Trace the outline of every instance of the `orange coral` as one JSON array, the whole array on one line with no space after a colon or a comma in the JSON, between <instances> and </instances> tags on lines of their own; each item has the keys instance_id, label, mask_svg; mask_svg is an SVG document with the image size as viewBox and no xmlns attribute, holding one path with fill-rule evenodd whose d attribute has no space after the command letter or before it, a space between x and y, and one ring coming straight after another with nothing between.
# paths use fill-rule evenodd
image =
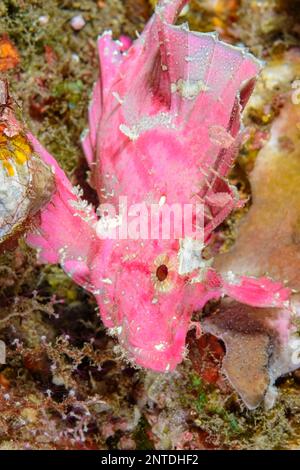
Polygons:
<instances>
[{"instance_id":1,"label":"orange coral","mask_svg":"<svg viewBox=\"0 0 300 470\"><path fill-rule=\"evenodd\" d=\"M10 69L14 68L18 65L20 61L20 57L18 52L16 48L12 42L10 40L7 35L3 35L0 39L0 72L4 72Z\"/></svg>"}]
</instances>

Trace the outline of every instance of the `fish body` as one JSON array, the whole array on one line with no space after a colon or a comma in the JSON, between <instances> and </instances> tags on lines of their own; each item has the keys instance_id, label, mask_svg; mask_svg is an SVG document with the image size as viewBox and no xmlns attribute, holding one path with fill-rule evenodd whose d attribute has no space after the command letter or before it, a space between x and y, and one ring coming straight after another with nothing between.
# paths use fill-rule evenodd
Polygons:
<instances>
[{"instance_id":1,"label":"fish body","mask_svg":"<svg viewBox=\"0 0 300 470\"><path fill-rule=\"evenodd\" d=\"M108 31L99 37L100 77L95 85L89 112L89 128L83 138L83 146L90 168L90 182L97 192L101 204L98 213L83 200L80 190L74 188L53 158L32 135L28 136L34 149L55 172L56 190L51 201L39 214L38 228L27 237L29 245L38 248L41 262L59 263L74 281L95 295L104 324L117 336L127 358L136 364L159 371L172 371L184 356L186 336L193 312L202 308L207 301L227 294L240 301L256 306L278 306L287 302L289 290L266 278L257 279L242 277L219 276L202 257L202 249L209 241L214 230L239 203L237 195L226 179L238 149L241 113L250 95L261 66L247 51L222 43L215 34L191 33L186 26L172 25L180 9L187 1L161 1L141 36L124 52L123 44L114 41ZM188 205L200 207L203 212L198 226L196 215L192 214L192 232L181 236L151 237L151 220L142 211L154 206L160 211L175 204L182 210ZM144 221L142 230L137 228L135 217L125 228L123 212L130 215L130 211ZM118 237L110 236L117 229L123 231ZM162 222L158 221L158 230L162 231Z\"/></svg>"}]
</instances>

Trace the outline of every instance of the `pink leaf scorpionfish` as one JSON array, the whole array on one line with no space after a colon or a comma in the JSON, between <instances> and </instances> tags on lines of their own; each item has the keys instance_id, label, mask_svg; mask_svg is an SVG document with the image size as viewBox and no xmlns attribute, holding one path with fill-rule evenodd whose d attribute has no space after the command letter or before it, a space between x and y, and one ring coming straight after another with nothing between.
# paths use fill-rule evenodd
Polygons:
<instances>
[{"instance_id":1,"label":"pink leaf scorpionfish","mask_svg":"<svg viewBox=\"0 0 300 470\"><path fill-rule=\"evenodd\" d=\"M239 203L236 192L225 179L236 155L241 113L253 89L261 65L247 51L220 42L216 35L190 32L186 25L174 26L175 18L188 0L160 0L154 15L139 38L125 52L122 44L112 40L111 33L105 32L98 40L100 63L100 77L95 86L89 112L89 129L83 139L83 146L90 168L90 180L101 201L118 206L119 196L126 196L128 207L143 202L160 205L178 203L182 205L200 201L204 204L204 245L208 243L213 231ZM59 263L74 281L95 295L105 326L118 336L119 342L128 359L141 366L158 371L172 371L184 356L186 334L191 325L192 312L200 309L210 300L225 295L256 307L284 306L291 293L280 284L265 277L260 279L219 275L201 259L202 245L197 238L175 239L105 239L99 236L102 220L81 198L80 191L73 187L55 161L33 136L28 135L34 149L55 171L56 189L51 201L41 212L35 232L28 235L28 244L37 248L42 262Z\"/></svg>"}]
</instances>

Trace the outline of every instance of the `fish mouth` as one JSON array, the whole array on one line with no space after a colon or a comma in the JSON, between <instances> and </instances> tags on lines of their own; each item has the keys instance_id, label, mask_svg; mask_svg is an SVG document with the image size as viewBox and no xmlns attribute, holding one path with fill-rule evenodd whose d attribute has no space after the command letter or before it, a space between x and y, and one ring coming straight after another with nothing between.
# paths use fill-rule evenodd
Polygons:
<instances>
[{"instance_id":1,"label":"fish mouth","mask_svg":"<svg viewBox=\"0 0 300 470\"><path fill-rule=\"evenodd\" d=\"M170 341L151 342L144 344L137 342L135 338L131 337L130 333L125 326L121 329L120 327L118 337L120 346L126 359L130 362L141 367L158 372L169 372L174 370L179 363L181 363L185 355L186 350L185 345L185 340L187 329L182 327L178 330L174 339Z\"/></svg>"}]
</instances>

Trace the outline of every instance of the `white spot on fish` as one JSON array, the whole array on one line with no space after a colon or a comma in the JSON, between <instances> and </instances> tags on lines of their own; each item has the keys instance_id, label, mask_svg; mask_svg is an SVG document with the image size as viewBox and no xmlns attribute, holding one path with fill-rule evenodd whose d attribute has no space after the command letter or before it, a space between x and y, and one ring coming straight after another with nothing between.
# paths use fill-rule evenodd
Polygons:
<instances>
[{"instance_id":1,"label":"white spot on fish","mask_svg":"<svg viewBox=\"0 0 300 470\"><path fill-rule=\"evenodd\" d=\"M201 254L204 247L202 241L196 240L189 237L187 237L180 241L180 249L178 254L179 258L179 266L178 271L179 275L184 275L192 272L197 269L207 267L207 261L203 260Z\"/></svg>"},{"instance_id":2,"label":"white spot on fish","mask_svg":"<svg viewBox=\"0 0 300 470\"><path fill-rule=\"evenodd\" d=\"M118 103L122 105L124 102L124 98L123 100L117 92L112 92L113 97L117 100Z\"/></svg>"},{"instance_id":3,"label":"white spot on fish","mask_svg":"<svg viewBox=\"0 0 300 470\"><path fill-rule=\"evenodd\" d=\"M137 140L142 133L155 128L163 126L163 127L172 128L172 118L171 114L167 113L160 113L153 116L142 116L139 121L139 122L135 124L130 127L125 124L121 124L119 127L120 131L131 140L133 141Z\"/></svg>"},{"instance_id":4,"label":"white spot on fish","mask_svg":"<svg viewBox=\"0 0 300 470\"><path fill-rule=\"evenodd\" d=\"M171 92L174 93L178 93L184 98L188 100L192 100L194 99L198 96L200 92L205 92L209 91L210 88L201 80L195 81L179 79L176 83L172 83L171 86Z\"/></svg>"},{"instance_id":5,"label":"white spot on fish","mask_svg":"<svg viewBox=\"0 0 300 470\"><path fill-rule=\"evenodd\" d=\"M167 199L165 195L161 196L161 197L159 201L159 206L161 207L166 203L166 199Z\"/></svg>"}]
</instances>

